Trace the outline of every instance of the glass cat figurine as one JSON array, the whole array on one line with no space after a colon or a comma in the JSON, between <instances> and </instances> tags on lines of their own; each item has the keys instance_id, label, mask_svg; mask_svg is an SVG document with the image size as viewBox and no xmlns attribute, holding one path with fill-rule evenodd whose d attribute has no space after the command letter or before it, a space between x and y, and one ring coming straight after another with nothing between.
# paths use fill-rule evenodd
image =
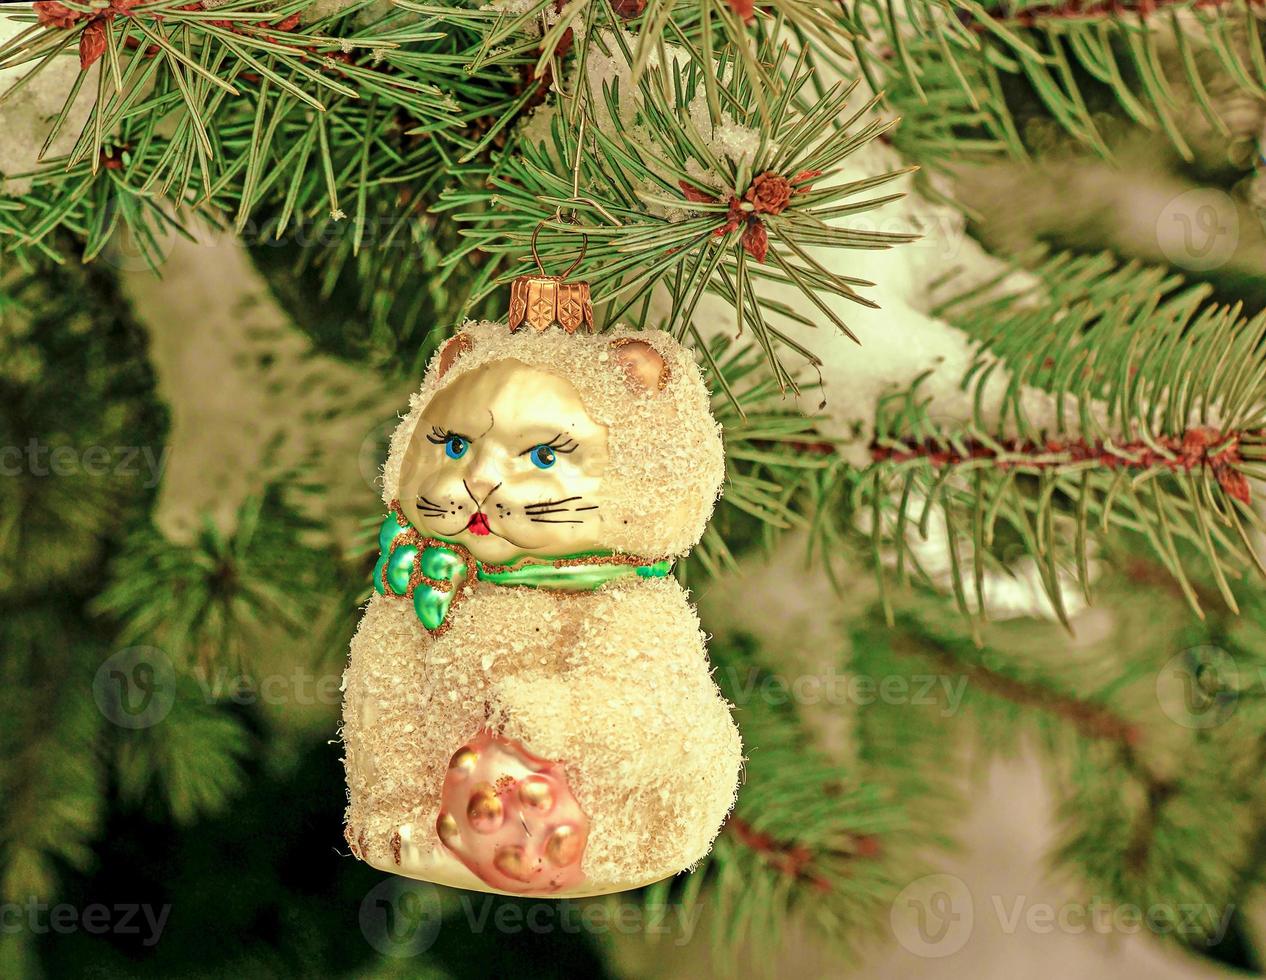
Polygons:
<instances>
[{"instance_id":1,"label":"glass cat figurine","mask_svg":"<svg viewBox=\"0 0 1266 980\"><path fill-rule=\"evenodd\" d=\"M564 306L565 293L540 277L546 297L518 282L507 324L469 324L438 351L392 440L382 482L389 513L382 525L374 593L353 640L344 685L343 735L349 798L345 834L353 854L381 870L467 889L563 898L633 889L685 870L705 856L734 800L741 759L740 735L710 674L704 638L686 593L670 574L673 561L699 542L725 476L721 433L710 413L708 392L692 355L660 331L587 332L591 310Z\"/></svg>"}]
</instances>

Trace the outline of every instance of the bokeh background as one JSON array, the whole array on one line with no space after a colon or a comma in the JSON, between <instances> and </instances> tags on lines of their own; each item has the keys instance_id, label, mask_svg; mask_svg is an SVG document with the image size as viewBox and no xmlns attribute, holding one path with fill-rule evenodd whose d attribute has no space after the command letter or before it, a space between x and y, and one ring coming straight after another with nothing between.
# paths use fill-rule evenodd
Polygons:
<instances>
[{"instance_id":1,"label":"bokeh background","mask_svg":"<svg viewBox=\"0 0 1266 980\"><path fill-rule=\"evenodd\" d=\"M1252 821L1229 903L1189 909L1203 927L1188 934L1118 911L1084 912L1095 888L1050 860L1068 844L1069 812L1111 802L1061 793L1068 767L1053 761L1051 728L1110 743L1128 757L1136 733L1121 717L934 660L899 670L871 571L846 554L808 572L794 531L776 540L731 514L722 529L739 565L719 578L689 570L724 689L755 755L767 716L791 703L827 759L849 758L860 697L837 665L901 680L886 706L944 742L943 779L903 786L915 824L826 842L860 864L898 854L907 887L879 896L857 923L826 923L810 892L770 922L714 897L723 892L709 869L646 894L561 903L479 896L383 875L352 859L342 837L344 792L338 731L342 664L367 586L379 505L375 483L388 437L425 360L450 325L436 258L455 246L442 225L397 252L422 283L406 308L380 309L356 262L324 268L310 242L234 234L191 217L189 238L169 233L143 251L122 233L91 263L26 265L0 255L0 974L17 977L657 977L752 976L1196 978L1260 974L1266 907L1257 888L1266 864L1266 816L1248 801L1233 818ZM1212 85L1229 129L1215 133L1182 115L1190 157L1107 106L1091 108L1114 156L1090 153L1018 92L1009 92L1031 159L952 164L947 171L964 223L926 226L911 253L949 273L973 254L967 241L1006 261L1042 250L1115 255L1211 284L1213 298L1254 314L1266 306L1266 183L1260 172L1266 109ZM1156 744L1246 725L1244 765L1260 747L1261 699L1215 684L1193 699L1183 685L1259 668L1266 604L1248 600L1238 621L1216 604L1198 621L1159 564L1126 541L1103 562L1095 605L1077 604L1065 633L1021 574L986 638L993 649L1094 674L1106 649L1130 665L1129 684ZM798 881L800 857L733 821L717 846L750 852L723 893L740 896L748 882ZM1192 820L1175 863L1197 865L1218 844L1224 801L1210 790L1201 820ZM945 595L923 595L917 640L952 616ZM776 651L777 671L749 672L750 648ZM1127 846L1105 833L1105 854Z\"/></svg>"}]
</instances>

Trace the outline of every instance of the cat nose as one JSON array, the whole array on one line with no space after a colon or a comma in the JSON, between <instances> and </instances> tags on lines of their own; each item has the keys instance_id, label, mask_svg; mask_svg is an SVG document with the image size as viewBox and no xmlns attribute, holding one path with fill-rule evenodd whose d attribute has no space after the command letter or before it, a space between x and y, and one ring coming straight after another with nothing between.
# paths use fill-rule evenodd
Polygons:
<instances>
[{"instance_id":1,"label":"cat nose","mask_svg":"<svg viewBox=\"0 0 1266 980\"><path fill-rule=\"evenodd\" d=\"M482 503L492 491L499 485L499 481L495 481L484 479L468 479L466 482L471 494L478 503Z\"/></svg>"},{"instance_id":2,"label":"cat nose","mask_svg":"<svg viewBox=\"0 0 1266 980\"><path fill-rule=\"evenodd\" d=\"M466 484L472 496L476 502L481 504L501 483L501 476L498 470L486 462L481 462L466 479Z\"/></svg>"},{"instance_id":3,"label":"cat nose","mask_svg":"<svg viewBox=\"0 0 1266 980\"><path fill-rule=\"evenodd\" d=\"M469 460L469 468L465 475L465 481L471 495L477 503L482 504L489 494L501 484L503 477L496 453L484 448Z\"/></svg>"}]
</instances>

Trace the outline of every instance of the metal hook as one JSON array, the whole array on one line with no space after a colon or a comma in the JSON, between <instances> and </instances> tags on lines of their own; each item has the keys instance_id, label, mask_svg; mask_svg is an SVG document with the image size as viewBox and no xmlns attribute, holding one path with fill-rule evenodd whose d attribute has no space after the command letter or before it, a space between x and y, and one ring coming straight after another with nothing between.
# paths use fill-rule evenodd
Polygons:
<instances>
[{"instance_id":1,"label":"metal hook","mask_svg":"<svg viewBox=\"0 0 1266 980\"><path fill-rule=\"evenodd\" d=\"M548 275L543 265L538 251L537 240L540 232L545 225L545 221L539 221L534 229L531 240L531 251L534 259L542 275ZM580 254L562 274L559 278L565 281L584 259L587 249L587 235L581 234L582 244Z\"/></svg>"}]
</instances>

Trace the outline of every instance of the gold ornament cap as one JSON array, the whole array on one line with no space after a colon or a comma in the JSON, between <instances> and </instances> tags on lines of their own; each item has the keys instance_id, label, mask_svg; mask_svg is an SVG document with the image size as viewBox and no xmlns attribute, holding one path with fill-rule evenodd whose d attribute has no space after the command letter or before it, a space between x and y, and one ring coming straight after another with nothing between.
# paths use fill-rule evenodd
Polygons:
<instances>
[{"instance_id":1,"label":"gold ornament cap","mask_svg":"<svg viewBox=\"0 0 1266 980\"><path fill-rule=\"evenodd\" d=\"M508 322L511 333L526 325L541 333L554 326L559 326L570 334L575 332L583 323L589 332L594 331L594 316L589 284L585 282L567 282L563 276L541 275L520 276L512 282Z\"/></svg>"}]
</instances>

